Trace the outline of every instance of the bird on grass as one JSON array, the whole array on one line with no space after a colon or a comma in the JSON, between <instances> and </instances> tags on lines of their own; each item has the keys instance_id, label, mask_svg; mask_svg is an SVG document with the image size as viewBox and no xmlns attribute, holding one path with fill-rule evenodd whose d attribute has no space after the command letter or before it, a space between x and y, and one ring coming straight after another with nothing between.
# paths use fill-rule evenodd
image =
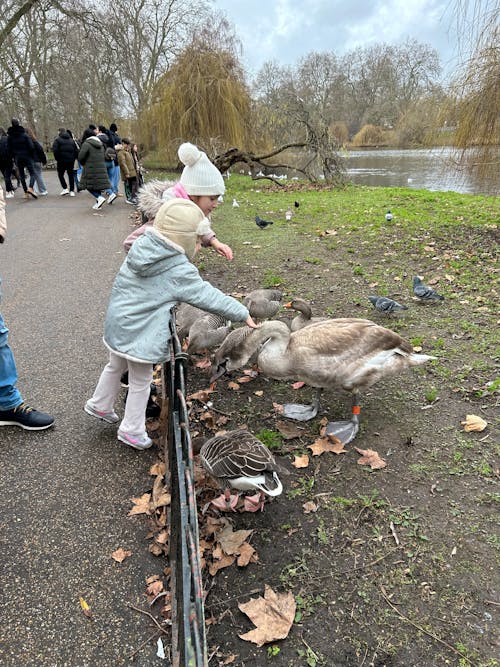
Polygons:
<instances>
[{"instance_id":1,"label":"bird on grass","mask_svg":"<svg viewBox=\"0 0 500 667\"><path fill-rule=\"evenodd\" d=\"M389 209L385 215L385 220L389 222L393 220L393 215Z\"/></svg>"},{"instance_id":2,"label":"bird on grass","mask_svg":"<svg viewBox=\"0 0 500 667\"><path fill-rule=\"evenodd\" d=\"M237 202L236 198L233 198L232 206L235 208L239 207L239 203Z\"/></svg>"},{"instance_id":3,"label":"bird on grass","mask_svg":"<svg viewBox=\"0 0 500 667\"><path fill-rule=\"evenodd\" d=\"M296 201L294 203L294 207L297 208L299 208L300 204L300 202Z\"/></svg>"},{"instance_id":4,"label":"bird on grass","mask_svg":"<svg viewBox=\"0 0 500 667\"><path fill-rule=\"evenodd\" d=\"M285 218L288 222L289 221L292 219L292 211L289 207L286 212L285 214Z\"/></svg>"},{"instance_id":5,"label":"bird on grass","mask_svg":"<svg viewBox=\"0 0 500 667\"><path fill-rule=\"evenodd\" d=\"M269 221L263 220L258 214L255 218L255 222L260 229L264 229L270 225L274 224L273 221Z\"/></svg>"},{"instance_id":6,"label":"bird on grass","mask_svg":"<svg viewBox=\"0 0 500 667\"><path fill-rule=\"evenodd\" d=\"M419 276L415 276L413 279L413 291L415 295L421 302L426 303L434 303L438 301L444 301L444 296L438 294L435 290L428 286L424 284Z\"/></svg>"},{"instance_id":7,"label":"bird on grass","mask_svg":"<svg viewBox=\"0 0 500 667\"><path fill-rule=\"evenodd\" d=\"M406 310L409 308L407 306L400 304L394 300L387 297L381 296L369 296L368 298L371 302L376 310L382 313L387 314L391 314L395 312L400 311Z\"/></svg>"},{"instance_id":8,"label":"bird on grass","mask_svg":"<svg viewBox=\"0 0 500 667\"><path fill-rule=\"evenodd\" d=\"M252 317L257 320L260 321L273 317L277 313L281 306L282 293L279 290L262 288L251 291L243 300L243 304L247 307Z\"/></svg>"},{"instance_id":9,"label":"bird on grass","mask_svg":"<svg viewBox=\"0 0 500 667\"><path fill-rule=\"evenodd\" d=\"M257 491L257 495L244 497L244 510L254 512L263 510L265 495L273 497L282 494L283 487L277 473L278 470L285 472L276 462L268 448L258 439L248 431L244 429L238 429L210 438L200 448L200 442L193 442L193 451L200 454L200 460L204 469L218 484L225 492L211 503L218 509L224 511L235 511L240 496L231 494L231 489L236 489L240 491Z\"/></svg>"}]
</instances>

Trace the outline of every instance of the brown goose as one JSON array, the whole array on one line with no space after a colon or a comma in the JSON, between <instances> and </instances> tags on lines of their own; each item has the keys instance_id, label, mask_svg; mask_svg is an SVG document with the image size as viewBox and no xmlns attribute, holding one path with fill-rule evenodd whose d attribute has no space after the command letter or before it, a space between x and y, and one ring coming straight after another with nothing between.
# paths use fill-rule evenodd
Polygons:
<instances>
[{"instance_id":1,"label":"brown goose","mask_svg":"<svg viewBox=\"0 0 500 667\"><path fill-rule=\"evenodd\" d=\"M244 429L238 429L210 438L201 447L199 442L193 442L193 449L196 454L199 450L201 463L206 471L218 484L224 491L223 495L211 502L220 510L234 510L239 499L239 495L231 495L230 488L242 491L254 490L258 491L257 497L246 498L245 509L249 511L256 511L263 508L264 494L270 496L277 496L281 494L283 488L277 472L280 468L266 446L248 431Z\"/></svg>"},{"instance_id":2,"label":"brown goose","mask_svg":"<svg viewBox=\"0 0 500 667\"><path fill-rule=\"evenodd\" d=\"M227 345L221 354L222 347L216 351L213 379L230 370L245 364L251 354L260 348L257 359L258 366L264 374L276 379L300 380L317 389L315 400L311 406L289 404L284 406L284 416L300 420L307 420L315 417L318 411L320 394L323 389L341 388L352 394L352 416L350 420L329 423L325 432L336 436L346 444L355 438L359 428L360 405L358 395L361 390L369 387L385 376L397 374L412 366L422 364L435 357L414 353L411 344L395 333L368 320L349 318L339 318L316 323L294 332L290 331L285 323L277 321L264 322L260 328L252 331L245 339L239 349L231 350Z\"/></svg>"},{"instance_id":3,"label":"brown goose","mask_svg":"<svg viewBox=\"0 0 500 667\"><path fill-rule=\"evenodd\" d=\"M294 310L300 313L295 317L294 317L291 323L291 331L294 332L316 322L324 321L328 319L324 317L312 317L312 310L310 304L302 298L297 298L283 305L285 308Z\"/></svg>"},{"instance_id":4,"label":"brown goose","mask_svg":"<svg viewBox=\"0 0 500 667\"><path fill-rule=\"evenodd\" d=\"M280 308L281 304L282 294L279 290L271 289L256 289L251 292L243 299L243 303L248 309L252 317L256 320L261 321L274 317Z\"/></svg>"},{"instance_id":5,"label":"brown goose","mask_svg":"<svg viewBox=\"0 0 500 667\"><path fill-rule=\"evenodd\" d=\"M226 318L215 314L207 313L193 322L189 330L189 343L187 349L188 354L192 354L208 348L214 348L221 345L231 329L231 324Z\"/></svg>"},{"instance_id":6,"label":"brown goose","mask_svg":"<svg viewBox=\"0 0 500 667\"><path fill-rule=\"evenodd\" d=\"M190 329L194 322L208 313L201 309L186 303L178 303L176 310L176 319L177 333L180 341L181 341L188 336Z\"/></svg>"}]
</instances>

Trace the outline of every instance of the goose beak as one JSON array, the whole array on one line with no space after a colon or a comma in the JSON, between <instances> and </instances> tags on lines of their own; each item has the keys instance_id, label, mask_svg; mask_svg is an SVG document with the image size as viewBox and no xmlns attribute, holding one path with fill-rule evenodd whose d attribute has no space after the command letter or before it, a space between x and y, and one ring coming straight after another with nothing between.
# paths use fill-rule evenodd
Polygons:
<instances>
[{"instance_id":1,"label":"goose beak","mask_svg":"<svg viewBox=\"0 0 500 667\"><path fill-rule=\"evenodd\" d=\"M215 381L221 377L227 372L226 365L227 361L225 360L216 366L212 366L212 374L210 378L210 384L214 383Z\"/></svg>"},{"instance_id":2,"label":"goose beak","mask_svg":"<svg viewBox=\"0 0 500 667\"><path fill-rule=\"evenodd\" d=\"M287 302L289 303L283 304L283 307L288 309L292 308L292 302Z\"/></svg>"}]
</instances>

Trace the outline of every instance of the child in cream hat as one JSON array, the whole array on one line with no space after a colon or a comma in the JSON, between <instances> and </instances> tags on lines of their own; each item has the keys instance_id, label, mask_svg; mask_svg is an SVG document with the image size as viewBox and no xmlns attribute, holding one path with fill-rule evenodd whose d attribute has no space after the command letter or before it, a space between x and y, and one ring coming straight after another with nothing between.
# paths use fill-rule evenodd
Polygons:
<instances>
[{"instance_id":1,"label":"child in cream hat","mask_svg":"<svg viewBox=\"0 0 500 667\"><path fill-rule=\"evenodd\" d=\"M153 180L144 185L138 192L138 208L149 221L130 234L124 241L125 250L129 250L133 242L151 225L160 207L164 202L174 198L186 199L194 202L208 219L219 203L219 197L225 193L225 185L221 174L205 153L190 143L182 143L178 150L179 159L184 166L180 179L176 182ZM217 253L229 260L233 259L232 249L217 238L211 227L202 238L202 245L214 248Z\"/></svg>"},{"instance_id":2,"label":"child in cream hat","mask_svg":"<svg viewBox=\"0 0 500 667\"><path fill-rule=\"evenodd\" d=\"M120 419L113 409L120 389L120 377L128 369L129 387L124 416L118 428L118 439L131 447L141 450L149 448L152 443L146 432L145 415L153 373L153 365L169 359L169 324L172 308L179 302L184 302L232 321L241 321L253 328L257 327L245 306L203 280L192 262L200 239L211 226L200 207L189 199L176 198L164 203L159 210L151 227L135 241L121 267L112 287L105 323L104 343L109 350L110 358L101 375L93 395L87 402L84 409L88 414L110 423L117 423Z\"/></svg>"}]
</instances>

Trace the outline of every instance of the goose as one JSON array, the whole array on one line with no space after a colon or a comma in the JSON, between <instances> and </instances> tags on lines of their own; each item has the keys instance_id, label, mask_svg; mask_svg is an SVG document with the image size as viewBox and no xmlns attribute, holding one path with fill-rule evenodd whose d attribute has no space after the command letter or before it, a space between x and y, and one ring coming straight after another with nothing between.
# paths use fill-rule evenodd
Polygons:
<instances>
[{"instance_id":1,"label":"goose","mask_svg":"<svg viewBox=\"0 0 500 667\"><path fill-rule=\"evenodd\" d=\"M310 305L303 299L297 298L283 305L285 308L295 310L300 313L292 319L291 326L291 331L294 332L308 325L317 322L324 321L328 318L322 317L312 317L312 310Z\"/></svg>"},{"instance_id":2,"label":"goose","mask_svg":"<svg viewBox=\"0 0 500 667\"><path fill-rule=\"evenodd\" d=\"M281 304L282 294L278 289L255 289L247 295L243 300L243 304L247 307L252 317L257 320L260 321L274 317L280 308Z\"/></svg>"},{"instance_id":3,"label":"goose","mask_svg":"<svg viewBox=\"0 0 500 667\"><path fill-rule=\"evenodd\" d=\"M208 313L194 321L189 330L189 343L187 349L187 354L192 354L207 349L214 348L221 345L231 329L231 322L219 315Z\"/></svg>"},{"instance_id":4,"label":"goose","mask_svg":"<svg viewBox=\"0 0 500 667\"><path fill-rule=\"evenodd\" d=\"M201 309L186 303L179 303L176 309L176 319L177 333L180 341L181 341L188 336L190 329L194 322L208 313Z\"/></svg>"},{"instance_id":5,"label":"goose","mask_svg":"<svg viewBox=\"0 0 500 667\"><path fill-rule=\"evenodd\" d=\"M275 379L288 380L300 380L316 389L315 398L311 406L288 404L284 406L284 416L306 422L318 414L321 392L325 389L340 388L352 394L352 419L328 423L325 434L337 436L344 444L351 442L358 434L360 407L359 393L386 376L397 374L412 366L423 364L436 357L414 353L411 344L396 333L368 320L352 318L338 318L312 324L292 333L285 323L273 320L265 322L244 339L238 350L232 350L227 346L216 351L212 373L213 381L227 370L241 367L252 353L259 349L257 363L261 372Z\"/></svg>"},{"instance_id":6,"label":"goose","mask_svg":"<svg viewBox=\"0 0 500 667\"><path fill-rule=\"evenodd\" d=\"M212 501L213 505L223 511L235 511L240 496L231 494L231 488L241 491L257 490L256 496L246 497L245 510L254 512L263 509L265 495L273 497L278 496L282 493L283 487L276 471L289 472L279 466L267 447L257 438L245 429L237 429L211 438L202 444L200 439L193 440L193 454L199 453L202 466L224 491L220 497Z\"/></svg>"}]
</instances>

